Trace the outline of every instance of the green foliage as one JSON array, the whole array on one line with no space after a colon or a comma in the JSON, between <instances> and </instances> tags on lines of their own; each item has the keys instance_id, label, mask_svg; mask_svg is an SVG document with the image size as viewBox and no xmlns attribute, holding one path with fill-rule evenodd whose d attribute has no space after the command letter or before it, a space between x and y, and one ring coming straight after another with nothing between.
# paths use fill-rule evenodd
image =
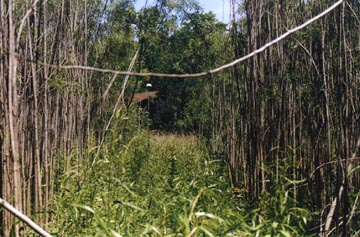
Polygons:
<instances>
[{"instance_id":1,"label":"green foliage","mask_svg":"<svg viewBox=\"0 0 360 237\"><path fill-rule=\"evenodd\" d=\"M174 73L193 73L207 70L223 63L223 53L228 52L226 32L226 25L217 21L213 13L204 13L196 1L188 0L186 1L161 1L155 6L142 9L138 15L138 22L137 26L141 55L142 68L146 71ZM185 80L181 79L159 80L155 78L149 78L155 90L159 91L157 102L156 111L152 111L153 128L182 133L187 133L201 130L204 124L208 124L210 103L208 90L209 86L209 77L204 80L192 79ZM198 98L203 98L200 102Z\"/></svg>"},{"instance_id":2,"label":"green foliage","mask_svg":"<svg viewBox=\"0 0 360 237\"><path fill-rule=\"evenodd\" d=\"M276 186L272 192L264 192L261 197L258 209L254 211L252 224L250 229L254 235L263 236L281 236L285 237L290 236L309 236L306 231L306 226L310 216L309 212L305 209L297 207L297 206L289 191L284 189L284 186L274 185Z\"/></svg>"},{"instance_id":3,"label":"green foliage","mask_svg":"<svg viewBox=\"0 0 360 237\"><path fill-rule=\"evenodd\" d=\"M139 127L135 128L137 121L136 110L132 109L127 115L119 111L112 128L107 135L106 142L99 151L97 146L84 153L83 163L67 169L60 167L57 188L53 202L51 230L54 236L216 236L306 236L306 222L309 218L309 214L306 210L299 208L289 194L289 186L286 180L275 184L271 192L263 194L258 204L249 207L242 191L233 192L228 185L226 175L221 172L222 168L219 161L209 156L205 145L192 136L182 136L150 134ZM124 121L133 129L128 141L124 143L120 128ZM73 160L72 156L66 159Z\"/></svg>"},{"instance_id":4,"label":"green foliage","mask_svg":"<svg viewBox=\"0 0 360 237\"><path fill-rule=\"evenodd\" d=\"M205 226L201 226L203 222L218 222L219 218L209 212L220 208L215 205L220 201L220 197L227 195L219 190L227 186L223 179L215 185L217 179L212 171L215 163L207 160L205 153L194 144L177 147L172 143L163 147L154 140L149 138L148 134L139 133L131 139L129 143L117 150L112 150L113 154L102 154L103 159L99 159L93 166L81 173L75 168L62 176L58 193L54 203L54 212L58 214L52 219L57 225L58 231L53 231L60 236L95 236L116 231L124 236L138 236L155 231L165 235L188 232L188 230L201 232L208 231ZM207 183L214 185L203 190L203 185Z\"/></svg>"}]
</instances>

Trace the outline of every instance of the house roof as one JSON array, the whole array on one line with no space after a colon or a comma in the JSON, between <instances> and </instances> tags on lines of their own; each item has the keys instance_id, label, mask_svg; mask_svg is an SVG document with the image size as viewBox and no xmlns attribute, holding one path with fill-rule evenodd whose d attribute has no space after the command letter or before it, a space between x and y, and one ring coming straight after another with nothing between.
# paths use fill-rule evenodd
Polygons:
<instances>
[{"instance_id":1,"label":"house roof","mask_svg":"<svg viewBox=\"0 0 360 237\"><path fill-rule=\"evenodd\" d=\"M155 96L158 92L159 91L153 91L151 92L145 92L139 93L135 93L131 102L131 104L138 103L151 97Z\"/></svg>"}]
</instances>

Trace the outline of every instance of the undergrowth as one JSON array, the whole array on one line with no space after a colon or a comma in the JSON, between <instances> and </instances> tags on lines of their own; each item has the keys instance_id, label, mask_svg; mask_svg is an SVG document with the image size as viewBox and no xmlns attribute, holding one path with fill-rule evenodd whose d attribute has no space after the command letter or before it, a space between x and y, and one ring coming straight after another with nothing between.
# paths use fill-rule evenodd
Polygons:
<instances>
[{"instance_id":1,"label":"undergrowth","mask_svg":"<svg viewBox=\"0 0 360 237\"><path fill-rule=\"evenodd\" d=\"M272 193L263 193L261 200L255 205L250 206L246 200L244 193L232 192L227 181L228 177L223 172L223 161L210 156L205 145L193 137L170 137L153 135L142 129L137 129L128 141L124 142L119 124L107 134L106 142L100 147L93 147L84 154L83 161L70 169L58 166L57 188L53 202L50 228L54 236L173 236L306 236L306 223L310 216L309 212L295 206L285 185L275 185ZM118 115L118 122L129 118ZM75 159L74 155L65 159Z\"/></svg>"}]
</instances>

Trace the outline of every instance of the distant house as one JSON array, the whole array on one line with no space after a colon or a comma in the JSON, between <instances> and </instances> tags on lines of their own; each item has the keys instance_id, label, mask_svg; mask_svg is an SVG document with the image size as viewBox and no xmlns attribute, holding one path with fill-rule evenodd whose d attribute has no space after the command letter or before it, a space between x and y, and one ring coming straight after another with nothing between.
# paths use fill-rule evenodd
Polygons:
<instances>
[{"instance_id":1,"label":"distant house","mask_svg":"<svg viewBox=\"0 0 360 237\"><path fill-rule=\"evenodd\" d=\"M132 99L131 104L139 104L141 106L142 102L141 104L142 101L150 99L150 98L155 96L158 92L159 91L153 91L149 92L145 92L139 93L135 93Z\"/></svg>"}]
</instances>

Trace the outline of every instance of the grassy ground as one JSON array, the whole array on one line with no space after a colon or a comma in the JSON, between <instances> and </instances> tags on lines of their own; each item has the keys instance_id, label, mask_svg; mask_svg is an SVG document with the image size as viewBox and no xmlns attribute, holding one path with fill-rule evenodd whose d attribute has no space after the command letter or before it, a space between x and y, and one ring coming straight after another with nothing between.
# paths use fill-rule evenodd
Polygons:
<instances>
[{"instance_id":1,"label":"grassy ground","mask_svg":"<svg viewBox=\"0 0 360 237\"><path fill-rule=\"evenodd\" d=\"M160 145L165 146L170 145L172 144L181 146L196 145L200 142L196 136L188 135L179 135L166 133L162 133L154 131L153 130L150 134L151 138L155 141Z\"/></svg>"},{"instance_id":2,"label":"grassy ground","mask_svg":"<svg viewBox=\"0 0 360 237\"><path fill-rule=\"evenodd\" d=\"M71 169L65 171L60 165L56 192L52 209L52 222L49 226L54 236L167 236L303 236L305 223L309 213L299 208L294 209L286 190L281 187L272 194L264 194L265 199L256 206L249 205L243 193L232 193L227 181L225 163L215 157L211 157L207 151L206 146L194 136L181 136L166 134L139 132L133 136L131 140L125 144L121 144L121 136L115 136L101 149L93 148L88 151L81 166L75 166ZM76 159L70 156L65 159Z\"/></svg>"}]
</instances>

